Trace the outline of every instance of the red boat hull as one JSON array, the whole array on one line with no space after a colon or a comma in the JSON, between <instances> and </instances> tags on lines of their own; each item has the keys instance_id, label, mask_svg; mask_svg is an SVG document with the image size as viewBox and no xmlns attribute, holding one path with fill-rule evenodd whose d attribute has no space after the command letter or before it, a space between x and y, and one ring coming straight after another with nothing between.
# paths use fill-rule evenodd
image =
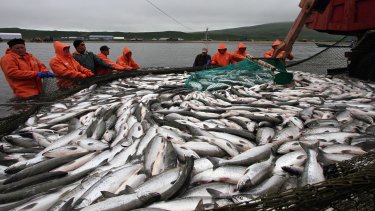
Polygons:
<instances>
[{"instance_id":1,"label":"red boat hull","mask_svg":"<svg viewBox=\"0 0 375 211\"><path fill-rule=\"evenodd\" d=\"M333 34L344 34L348 35L375 29L375 0L331 0L323 13L314 12L306 24L307 27L318 31L327 32Z\"/></svg>"}]
</instances>

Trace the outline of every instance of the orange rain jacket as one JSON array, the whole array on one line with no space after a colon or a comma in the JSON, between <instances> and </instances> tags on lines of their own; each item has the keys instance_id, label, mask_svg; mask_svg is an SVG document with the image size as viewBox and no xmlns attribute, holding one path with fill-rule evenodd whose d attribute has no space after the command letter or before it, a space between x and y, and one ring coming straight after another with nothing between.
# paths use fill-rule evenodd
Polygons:
<instances>
[{"instance_id":1,"label":"orange rain jacket","mask_svg":"<svg viewBox=\"0 0 375 211\"><path fill-rule=\"evenodd\" d=\"M98 53L97 55L101 60L115 68L117 71L121 71L125 69L131 69L131 67L125 67L121 65L115 63L110 60L106 55L102 53ZM112 69L108 69L100 67L98 67L96 73L97 75L101 75L109 73L112 73L113 71Z\"/></svg>"},{"instance_id":2,"label":"orange rain jacket","mask_svg":"<svg viewBox=\"0 0 375 211\"><path fill-rule=\"evenodd\" d=\"M134 61L132 57L131 57L128 59L125 55L131 52L131 50L130 49L126 47L123 51L123 54L117 58L116 63L119 65L126 67L130 67L129 71L130 70L133 69L137 70L140 69L140 66Z\"/></svg>"},{"instance_id":3,"label":"orange rain jacket","mask_svg":"<svg viewBox=\"0 0 375 211\"><path fill-rule=\"evenodd\" d=\"M245 59L247 54L246 49L245 51L241 53L239 50L241 48L246 48L246 45L244 43L240 42L238 46L238 49L234 51L232 56L232 60L234 63L237 62L241 61Z\"/></svg>"},{"instance_id":4,"label":"orange rain jacket","mask_svg":"<svg viewBox=\"0 0 375 211\"><path fill-rule=\"evenodd\" d=\"M231 54L226 51L224 54L222 54L219 52L218 52L212 57L211 64L213 65L220 66L224 66L228 65L232 63L232 58ZM218 50L223 49L227 49L226 45L223 43L222 42L219 46Z\"/></svg>"},{"instance_id":5,"label":"orange rain jacket","mask_svg":"<svg viewBox=\"0 0 375 211\"><path fill-rule=\"evenodd\" d=\"M42 81L37 75L38 72L49 72L45 65L31 54L27 53L25 56L21 56L13 52L8 48L5 55L0 59L0 65L4 73L5 77L15 96L19 98L27 98L35 96L40 95L42 91Z\"/></svg>"},{"instance_id":6,"label":"orange rain jacket","mask_svg":"<svg viewBox=\"0 0 375 211\"><path fill-rule=\"evenodd\" d=\"M268 51L264 54L264 58L272 58L274 52L276 47L281 44L281 41L279 40L277 40L273 43L272 48L274 48ZM283 58L283 56L284 56L286 52L285 51L281 51L276 57L277 58ZM293 54L290 53L286 58L290 60L292 60L294 58Z\"/></svg>"},{"instance_id":7,"label":"orange rain jacket","mask_svg":"<svg viewBox=\"0 0 375 211\"><path fill-rule=\"evenodd\" d=\"M53 45L54 45L56 55L50 60L50 66L56 76L62 76L72 78L84 78L89 77L94 75L91 71L87 69L82 66L73 58L72 53L67 56L63 53L63 48L67 47L71 47L70 46L64 43L57 41L55 41ZM74 81L61 79L58 79L58 80L57 84L62 88L69 88L74 85L75 85Z\"/></svg>"}]
</instances>

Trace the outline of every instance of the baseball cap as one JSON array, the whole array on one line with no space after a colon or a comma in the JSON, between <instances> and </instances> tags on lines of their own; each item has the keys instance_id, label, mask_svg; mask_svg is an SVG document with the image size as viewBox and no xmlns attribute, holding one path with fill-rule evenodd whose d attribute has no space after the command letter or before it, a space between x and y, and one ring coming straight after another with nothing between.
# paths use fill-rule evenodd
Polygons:
<instances>
[{"instance_id":1,"label":"baseball cap","mask_svg":"<svg viewBox=\"0 0 375 211\"><path fill-rule=\"evenodd\" d=\"M207 48L206 48L202 48L202 52L206 52L207 54L208 50Z\"/></svg>"}]
</instances>

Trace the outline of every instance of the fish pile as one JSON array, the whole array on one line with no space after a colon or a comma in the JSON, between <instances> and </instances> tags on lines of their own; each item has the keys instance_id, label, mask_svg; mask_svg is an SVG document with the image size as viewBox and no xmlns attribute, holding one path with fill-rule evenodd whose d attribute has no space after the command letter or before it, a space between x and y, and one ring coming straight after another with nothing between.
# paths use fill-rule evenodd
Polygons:
<instances>
[{"instance_id":1,"label":"fish pile","mask_svg":"<svg viewBox=\"0 0 375 211\"><path fill-rule=\"evenodd\" d=\"M0 179L0 210L120 210L138 209L143 210L198 210L218 208L251 201L266 195L321 182L327 179L322 167L373 151L375 136L374 84L336 78L332 79L303 72L294 72L294 84L286 87L268 83L251 87L235 86L222 90L200 92L186 89L184 85L187 75L182 74L154 75L116 80L101 86L94 85L50 106L43 108L16 130L1 139Z\"/></svg>"}]
</instances>

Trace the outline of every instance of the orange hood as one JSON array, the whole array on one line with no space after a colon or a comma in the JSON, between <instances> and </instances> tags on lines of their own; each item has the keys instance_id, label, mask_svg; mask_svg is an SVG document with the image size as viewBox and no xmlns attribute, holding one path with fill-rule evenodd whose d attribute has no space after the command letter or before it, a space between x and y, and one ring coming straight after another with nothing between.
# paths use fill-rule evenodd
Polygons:
<instances>
[{"instance_id":1,"label":"orange hood","mask_svg":"<svg viewBox=\"0 0 375 211\"><path fill-rule=\"evenodd\" d=\"M283 43L279 40L275 40L273 44L272 43L272 48L274 48L279 45Z\"/></svg>"},{"instance_id":2,"label":"orange hood","mask_svg":"<svg viewBox=\"0 0 375 211\"><path fill-rule=\"evenodd\" d=\"M242 48L246 48L246 45L244 43L240 42L238 45L238 49Z\"/></svg>"},{"instance_id":3,"label":"orange hood","mask_svg":"<svg viewBox=\"0 0 375 211\"><path fill-rule=\"evenodd\" d=\"M10 48L9 48L7 48L5 52L5 54L13 53L12 52Z\"/></svg>"},{"instance_id":4,"label":"orange hood","mask_svg":"<svg viewBox=\"0 0 375 211\"><path fill-rule=\"evenodd\" d=\"M126 54L131 53L131 50L127 47L125 47L123 51L123 55L125 56Z\"/></svg>"},{"instance_id":5,"label":"orange hood","mask_svg":"<svg viewBox=\"0 0 375 211\"><path fill-rule=\"evenodd\" d=\"M224 44L226 43L220 43L220 46L219 44L218 50L225 49L227 49L226 45Z\"/></svg>"},{"instance_id":6,"label":"orange hood","mask_svg":"<svg viewBox=\"0 0 375 211\"><path fill-rule=\"evenodd\" d=\"M58 41L56 41L53 43L56 55L60 57L66 57L66 55L64 53L63 49L66 47L70 47L69 45Z\"/></svg>"}]
</instances>

